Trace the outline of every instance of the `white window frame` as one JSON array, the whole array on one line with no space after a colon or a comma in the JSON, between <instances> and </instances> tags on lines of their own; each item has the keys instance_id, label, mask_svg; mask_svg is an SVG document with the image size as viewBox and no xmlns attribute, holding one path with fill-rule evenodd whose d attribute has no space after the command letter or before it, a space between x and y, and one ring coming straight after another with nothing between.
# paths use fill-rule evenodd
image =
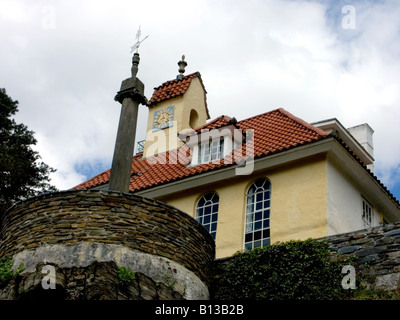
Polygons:
<instances>
[{"instance_id":1,"label":"white window frame","mask_svg":"<svg viewBox=\"0 0 400 320\"><path fill-rule=\"evenodd\" d=\"M214 240L216 239L217 227L218 220L219 202L219 195L215 192L212 192L205 194L197 201L196 208L196 220L204 226L212 236ZM203 200L204 202L201 206L200 204Z\"/></svg>"},{"instance_id":2,"label":"white window frame","mask_svg":"<svg viewBox=\"0 0 400 320\"><path fill-rule=\"evenodd\" d=\"M365 228L369 228L373 226L374 218L374 212L373 207L363 196L362 198L362 217L363 227Z\"/></svg>"},{"instance_id":3,"label":"white window frame","mask_svg":"<svg viewBox=\"0 0 400 320\"><path fill-rule=\"evenodd\" d=\"M260 178L253 182L246 192L246 208L244 236L244 252L258 247L264 247L270 245L270 223L271 201L271 182L267 179ZM250 191L254 185L262 182L261 186L256 187L255 192L250 193Z\"/></svg>"},{"instance_id":4,"label":"white window frame","mask_svg":"<svg viewBox=\"0 0 400 320\"><path fill-rule=\"evenodd\" d=\"M224 141L223 137L218 139L214 139L202 142L199 149L198 150L198 159L197 163L199 164L203 164L215 161L220 159L223 158L224 150Z\"/></svg>"}]
</instances>

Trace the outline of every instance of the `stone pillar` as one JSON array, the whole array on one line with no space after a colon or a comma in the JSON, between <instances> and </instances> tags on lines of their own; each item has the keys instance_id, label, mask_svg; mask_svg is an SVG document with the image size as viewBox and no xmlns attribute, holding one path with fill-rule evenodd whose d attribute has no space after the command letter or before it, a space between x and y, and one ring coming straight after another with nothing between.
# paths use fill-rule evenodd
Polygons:
<instances>
[{"instance_id":1,"label":"stone pillar","mask_svg":"<svg viewBox=\"0 0 400 320\"><path fill-rule=\"evenodd\" d=\"M139 104L146 104L147 100L144 94L144 85L136 76L138 70L138 66L140 58L138 53L135 53L132 60L132 76L122 82L120 91L119 91L114 99L122 104L120 117L114 152L109 186L109 190L124 192L129 192L129 185L131 174L132 159L134 150L138 109Z\"/></svg>"}]
</instances>

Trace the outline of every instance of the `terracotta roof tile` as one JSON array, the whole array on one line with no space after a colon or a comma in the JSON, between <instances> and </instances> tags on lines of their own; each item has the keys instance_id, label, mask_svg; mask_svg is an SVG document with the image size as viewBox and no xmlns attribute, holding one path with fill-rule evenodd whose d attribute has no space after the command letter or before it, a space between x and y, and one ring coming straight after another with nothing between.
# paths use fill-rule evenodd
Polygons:
<instances>
[{"instance_id":1,"label":"terracotta roof tile","mask_svg":"<svg viewBox=\"0 0 400 320\"><path fill-rule=\"evenodd\" d=\"M189 87L192 78L197 77L201 79L199 71L185 76L181 79L177 79L164 82L161 86L154 88L153 94L151 98L147 104L149 107L156 104L169 99L181 96L186 92Z\"/></svg>"},{"instance_id":2,"label":"terracotta roof tile","mask_svg":"<svg viewBox=\"0 0 400 320\"><path fill-rule=\"evenodd\" d=\"M130 191L133 192L184 178L234 164L239 161L239 159L247 156L257 158L266 156L292 148L323 139L329 135L326 132L313 126L294 116L283 109L278 109L262 114L237 122L236 126L244 131L247 129L254 129L254 149L249 149L245 143L241 151L239 146L235 151L224 160L217 163L212 163L202 164L192 167L188 166L189 159L184 157L189 154L188 146L184 145L179 149L147 159L141 159L142 155L141 153L134 156L132 164L132 176L130 184ZM75 187L74 189L83 189L90 188L104 184L109 181L110 173L110 169ZM225 116L221 116L201 127L196 129L210 129L228 124L230 123L231 118ZM179 156L187 162L179 161ZM163 160L161 163L156 159Z\"/></svg>"}]
</instances>

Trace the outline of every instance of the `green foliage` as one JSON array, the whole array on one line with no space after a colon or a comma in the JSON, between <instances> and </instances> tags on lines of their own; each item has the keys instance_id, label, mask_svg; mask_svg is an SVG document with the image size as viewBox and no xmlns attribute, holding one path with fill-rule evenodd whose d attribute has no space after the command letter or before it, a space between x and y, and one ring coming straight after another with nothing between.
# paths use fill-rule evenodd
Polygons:
<instances>
[{"instance_id":1,"label":"green foliage","mask_svg":"<svg viewBox=\"0 0 400 320\"><path fill-rule=\"evenodd\" d=\"M50 179L49 174L56 171L41 161L38 152L32 150L31 146L37 143L34 137L34 132L29 130L24 124L17 124L13 117L18 110L18 101L13 101L6 93L5 89L0 88L0 214L15 201L23 199L43 192L52 191L56 191L55 187L49 184Z\"/></svg>"},{"instance_id":2,"label":"green foliage","mask_svg":"<svg viewBox=\"0 0 400 320\"><path fill-rule=\"evenodd\" d=\"M119 279L123 282L128 283L132 282L135 278L135 273L128 268L124 267L119 267L118 270L118 275Z\"/></svg>"},{"instance_id":3,"label":"green foliage","mask_svg":"<svg viewBox=\"0 0 400 320\"><path fill-rule=\"evenodd\" d=\"M225 267L222 278L226 282L216 294L216 299L263 299L276 300L309 299L339 299L349 296L352 290L344 290L341 285L343 277L341 270L343 265L348 264L345 260L341 262L331 260L327 243L310 239L305 241L292 241L271 245L264 248L257 248L246 252L236 253Z\"/></svg>"},{"instance_id":4,"label":"green foliage","mask_svg":"<svg viewBox=\"0 0 400 320\"><path fill-rule=\"evenodd\" d=\"M371 290L367 289L363 288L365 289L357 289L354 293L354 297L353 295L352 300L400 300L400 291L398 290L385 290L381 289L377 290Z\"/></svg>"},{"instance_id":5,"label":"green foliage","mask_svg":"<svg viewBox=\"0 0 400 320\"><path fill-rule=\"evenodd\" d=\"M11 257L5 258L7 257L4 257L0 259L0 282L6 283L7 282L15 276L22 272L24 269L22 265L18 267L15 271L12 270L13 260Z\"/></svg>"}]
</instances>

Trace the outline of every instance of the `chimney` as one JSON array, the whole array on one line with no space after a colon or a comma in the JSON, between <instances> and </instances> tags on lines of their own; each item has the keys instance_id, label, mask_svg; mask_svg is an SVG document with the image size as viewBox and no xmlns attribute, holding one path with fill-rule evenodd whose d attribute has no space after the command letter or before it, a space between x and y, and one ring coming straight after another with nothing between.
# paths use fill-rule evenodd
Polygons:
<instances>
[{"instance_id":1,"label":"chimney","mask_svg":"<svg viewBox=\"0 0 400 320\"><path fill-rule=\"evenodd\" d=\"M367 123L363 123L365 124L358 125L347 129L350 133L360 144L371 157L373 157L374 150L373 145L373 135L374 131ZM369 164L371 165L367 165L367 168L374 172L374 164Z\"/></svg>"},{"instance_id":2,"label":"chimney","mask_svg":"<svg viewBox=\"0 0 400 320\"><path fill-rule=\"evenodd\" d=\"M138 108L139 104L147 105L147 100L144 94L144 84L136 77L138 70L138 65L140 60L139 53L137 52L133 55L131 72L132 76L122 82L120 90L115 97L115 100L122 104L116 140L113 159L112 163L109 190L124 192L129 192L129 187L131 175L131 168L135 142Z\"/></svg>"}]
</instances>

